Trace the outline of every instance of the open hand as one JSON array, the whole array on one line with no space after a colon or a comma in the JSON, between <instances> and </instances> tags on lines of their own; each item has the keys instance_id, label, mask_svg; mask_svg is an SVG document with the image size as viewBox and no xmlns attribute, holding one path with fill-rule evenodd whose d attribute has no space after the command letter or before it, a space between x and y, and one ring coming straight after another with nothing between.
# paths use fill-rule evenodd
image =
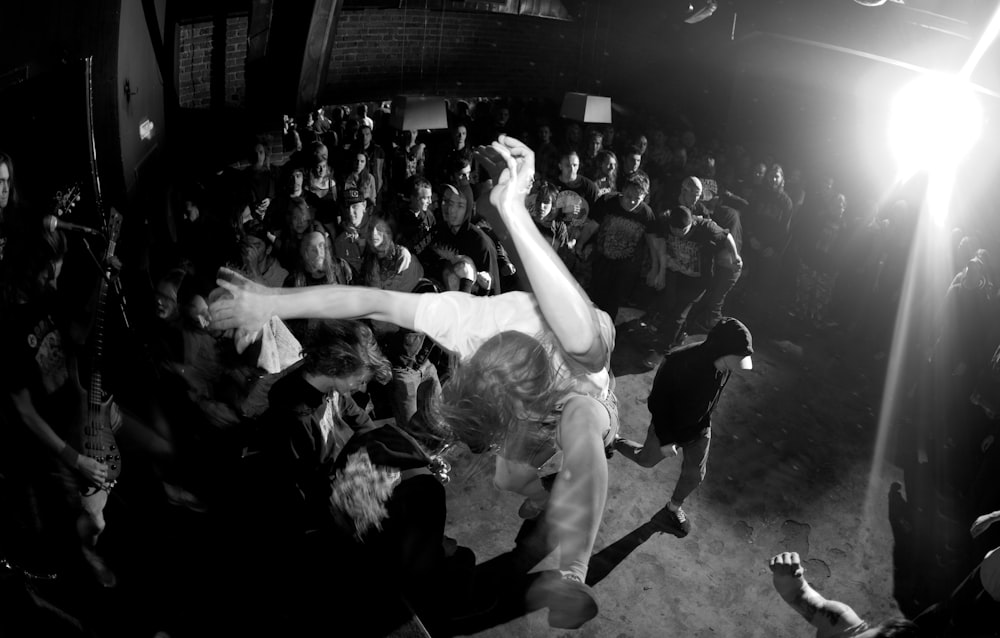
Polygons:
<instances>
[{"instance_id":1,"label":"open hand","mask_svg":"<svg viewBox=\"0 0 1000 638\"><path fill-rule=\"evenodd\" d=\"M212 319L211 328L218 331L235 330L234 339L237 351L242 353L246 347L259 338L263 325L272 317L271 296L276 294L266 286L259 285L227 268L221 268L218 273L217 284L227 291L230 295L224 295L212 302L209 309Z\"/></svg>"}]
</instances>

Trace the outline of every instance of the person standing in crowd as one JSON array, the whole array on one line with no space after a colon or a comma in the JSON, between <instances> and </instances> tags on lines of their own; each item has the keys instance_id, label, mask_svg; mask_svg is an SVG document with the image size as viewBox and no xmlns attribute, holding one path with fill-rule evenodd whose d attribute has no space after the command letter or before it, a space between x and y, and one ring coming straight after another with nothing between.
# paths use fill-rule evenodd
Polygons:
<instances>
[{"instance_id":1,"label":"person standing in crowd","mask_svg":"<svg viewBox=\"0 0 1000 638\"><path fill-rule=\"evenodd\" d=\"M568 190L576 193L587 202L588 209L594 206L598 198L598 189L594 182L589 178L579 173L581 163L579 154L575 151L564 152L560 159L559 166L560 173L557 184L562 191Z\"/></svg>"},{"instance_id":2,"label":"person standing in crowd","mask_svg":"<svg viewBox=\"0 0 1000 638\"><path fill-rule=\"evenodd\" d=\"M441 207L441 219L433 229L427 248L418 255L431 275L448 289L469 292L482 296L500 294L500 280L498 260L493 241L470 220L471 210L457 185L447 184L442 188Z\"/></svg>"},{"instance_id":3,"label":"person standing in crowd","mask_svg":"<svg viewBox=\"0 0 1000 638\"><path fill-rule=\"evenodd\" d=\"M0 150L0 265L3 264L5 247L16 227L17 220L16 215L17 194L15 189L14 174L14 166L12 158Z\"/></svg>"},{"instance_id":4,"label":"person standing in crowd","mask_svg":"<svg viewBox=\"0 0 1000 638\"><path fill-rule=\"evenodd\" d=\"M597 615L597 603L585 580L607 493L606 446L613 440L618 424L610 365L615 333L612 319L593 305L537 229L523 202L534 174L533 151L514 138L502 136L490 148L506 166L491 195L519 254L534 294L515 292L484 298L450 292L433 295L418 295L358 287L327 287L281 294L256 285L230 271L221 271L219 282L233 297L216 301L212 309L216 329L236 329L239 347L246 347L270 317L374 318L425 333L460 358L443 390L439 415L455 436L475 449L493 448L497 454L495 484L526 497L519 513L525 517L547 515L560 551L559 569L538 580L528 597L549 608L549 625L574 629ZM549 494L540 479L539 469L561 449L563 453L562 467Z\"/></svg>"},{"instance_id":5,"label":"person standing in crowd","mask_svg":"<svg viewBox=\"0 0 1000 638\"><path fill-rule=\"evenodd\" d=\"M648 196L649 181L644 175L636 175L626 181L618 197L610 197L602 200L591 210L591 218L600 223L596 235L592 270L591 291L594 302L614 320L617 315L621 300L638 280L642 262L642 249L644 244L650 255L650 261L655 264L656 241L654 216L648 205L642 201Z\"/></svg>"},{"instance_id":6,"label":"person standing in crowd","mask_svg":"<svg viewBox=\"0 0 1000 638\"><path fill-rule=\"evenodd\" d=\"M786 290L793 286L790 275L781 269L782 259L788 244L794 211L793 201L784 191L784 173L780 164L772 164L766 171L763 181L754 190L751 196L749 213L744 219L744 230L750 249L750 276L771 293L773 299L780 299Z\"/></svg>"},{"instance_id":7,"label":"person standing in crowd","mask_svg":"<svg viewBox=\"0 0 1000 638\"><path fill-rule=\"evenodd\" d=\"M109 493L109 466L85 454L86 397L80 380L76 357L86 339L86 328L71 321L69 307L56 288L68 246L63 233L39 230L26 233L8 252L0 311L0 348L6 361L0 368L0 417L6 425L5 442L0 448L0 467L10 492L17 496L13 518L22 534L24 567L36 573L85 574L105 588L114 587L118 579L97 552L97 541L105 526L103 513ZM120 425L120 414L113 405L106 428Z\"/></svg>"},{"instance_id":8,"label":"person standing in crowd","mask_svg":"<svg viewBox=\"0 0 1000 638\"><path fill-rule=\"evenodd\" d=\"M652 418L643 444L619 437L614 443L615 449L640 466L650 468L683 450L681 473L668 504L653 518L681 537L687 536L691 528L690 520L682 508L684 501L705 478L711 440L712 414L733 371L752 370L752 336L746 326L737 319L725 317L709 332L704 342L675 350L667 354L659 365L647 402Z\"/></svg>"},{"instance_id":9,"label":"person standing in crowd","mask_svg":"<svg viewBox=\"0 0 1000 638\"><path fill-rule=\"evenodd\" d=\"M241 243L242 270L253 281L272 287L281 287L289 274L287 270L281 266L273 252L275 239L275 235L268 231L263 224L252 219L243 226L244 236Z\"/></svg>"}]
</instances>

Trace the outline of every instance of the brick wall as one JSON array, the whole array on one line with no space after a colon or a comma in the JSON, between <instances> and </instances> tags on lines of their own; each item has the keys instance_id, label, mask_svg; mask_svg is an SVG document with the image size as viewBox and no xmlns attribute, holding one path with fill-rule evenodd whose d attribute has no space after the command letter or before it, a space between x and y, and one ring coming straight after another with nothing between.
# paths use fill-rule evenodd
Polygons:
<instances>
[{"instance_id":1,"label":"brick wall","mask_svg":"<svg viewBox=\"0 0 1000 638\"><path fill-rule=\"evenodd\" d=\"M214 27L211 19L179 25L178 89L180 106L187 108L207 108L211 107L212 60ZM226 107L240 107L245 105L245 78L244 71L247 53L247 37L248 15L226 17L224 90Z\"/></svg>"},{"instance_id":2,"label":"brick wall","mask_svg":"<svg viewBox=\"0 0 1000 638\"><path fill-rule=\"evenodd\" d=\"M211 21L179 25L178 94L181 107L196 108L208 108L211 104L211 61L213 25Z\"/></svg>"},{"instance_id":3,"label":"brick wall","mask_svg":"<svg viewBox=\"0 0 1000 638\"><path fill-rule=\"evenodd\" d=\"M225 104L230 107L239 107L245 105L245 80L244 71L247 54L247 40L248 16L227 17L226 25L225 90L226 99Z\"/></svg>"},{"instance_id":4,"label":"brick wall","mask_svg":"<svg viewBox=\"0 0 1000 638\"><path fill-rule=\"evenodd\" d=\"M434 94L465 96L490 95L519 95L556 96L578 87L578 76L589 74L581 66L581 28L577 23L530 17L464 12L445 12L412 8L407 10L345 10L341 12L331 56L326 94L340 100L388 97L395 93L419 91Z\"/></svg>"}]
</instances>

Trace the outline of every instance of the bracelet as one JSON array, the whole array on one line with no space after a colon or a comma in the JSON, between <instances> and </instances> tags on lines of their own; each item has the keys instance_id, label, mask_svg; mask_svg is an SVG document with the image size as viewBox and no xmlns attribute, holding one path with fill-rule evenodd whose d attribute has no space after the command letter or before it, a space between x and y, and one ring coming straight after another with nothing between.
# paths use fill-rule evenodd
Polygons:
<instances>
[{"instance_id":1,"label":"bracelet","mask_svg":"<svg viewBox=\"0 0 1000 638\"><path fill-rule=\"evenodd\" d=\"M72 468L76 469L77 460L80 454L68 444L66 444L59 453L60 458L68 465Z\"/></svg>"}]
</instances>

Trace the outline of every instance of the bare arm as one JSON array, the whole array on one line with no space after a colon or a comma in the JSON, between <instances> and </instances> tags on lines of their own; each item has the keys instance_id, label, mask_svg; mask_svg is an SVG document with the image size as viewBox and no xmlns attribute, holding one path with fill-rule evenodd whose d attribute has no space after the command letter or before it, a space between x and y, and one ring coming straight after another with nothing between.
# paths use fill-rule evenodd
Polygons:
<instances>
[{"instance_id":1,"label":"bare arm","mask_svg":"<svg viewBox=\"0 0 1000 638\"><path fill-rule=\"evenodd\" d=\"M332 285L285 289L270 288L253 283L233 271L222 268L217 283L231 293L231 297L218 299L210 307L213 328L220 330L236 329L236 348L241 351L256 339L262 326L274 315L282 319L303 318L350 319L368 318L391 323L413 331L419 294L380 290L368 287Z\"/></svg>"},{"instance_id":2,"label":"bare arm","mask_svg":"<svg viewBox=\"0 0 1000 638\"><path fill-rule=\"evenodd\" d=\"M597 370L604 366L608 354L598 327L597 310L559 257L538 230L523 203L534 172L534 153L517 139L502 135L492 146L506 162L507 167L491 193L491 200L498 210L509 231L542 314L566 353L591 370Z\"/></svg>"},{"instance_id":3,"label":"bare arm","mask_svg":"<svg viewBox=\"0 0 1000 638\"><path fill-rule=\"evenodd\" d=\"M804 571L798 554L794 552L787 552L774 556L770 561L770 568L773 574L774 587L785 602L817 629L817 638L823 638L834 635L861 624L862 620L851 607L843 603L826 599L810 586L804 579Z\"/></svg>"},{"instance_id":4,"label":"bare arm","mask_svg":"<svg viewBox=\"0 0 1000 638\"><path fill-rule=\"evenodd\" d=\"M728 252L731 258L731 263L737 268L742 267L742 259L737 248L735 241L731 233L727 233L726 237L727 239L722 249Z\"/></svg>"},{"instance_id":5,"label":"bare arm","mask_svg":"<svg viewBox=\"0 0 1000 638\"><path fill-rule=\"evenodd\" d=\"M107 482L108 470L107 466L91 458L81 454L68 445L52 428L48 423L37 411L27 389L23 388L17 392L11 393L10 397L21 420L38 440L54 454L59 456L67 466L79 471L89 480L96 485L102 486Z\"/></svg>"}]
</instances>

